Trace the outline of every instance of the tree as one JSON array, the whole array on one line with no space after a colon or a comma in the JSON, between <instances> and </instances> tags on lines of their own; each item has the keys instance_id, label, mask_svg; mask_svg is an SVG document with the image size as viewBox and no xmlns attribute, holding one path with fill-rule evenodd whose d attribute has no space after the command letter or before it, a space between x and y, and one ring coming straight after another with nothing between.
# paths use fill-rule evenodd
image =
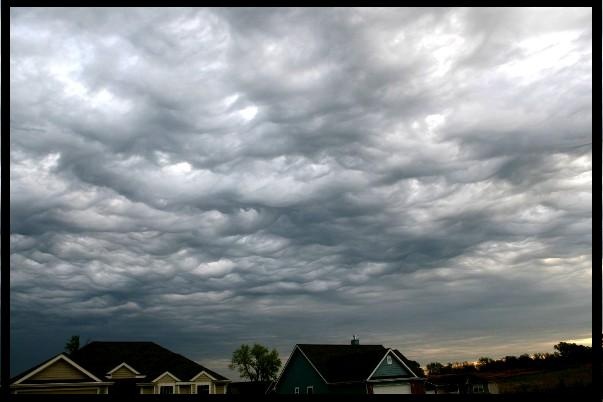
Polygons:
<instances>
[{"instance_id":1,"label":"tree","mask_svg":"<svg viewBox=\"0 0 603 402\"><path fill-rule=\"evenodd\" d=\"M508 355L503 358L506 368L507 369L512 369L517 368L518 364L518 359L517 357L512 355Z\"/></svg>"},{"instance_id":2,"label":"tree","mask_svg":"<svg viewBox=\"0 0 603 402\"><path fill-rule=\"evenodd\" d=\"M239 347L241 348L234 350L229 368L238 370L241 377L249 379L251 381L268 381L275 380L281 365L281 361L275 348L271 352L265 347L259 344L254 344L252 348L248 345L244 344Z\"/></svg>"},{"instance_id":3,"label":"tree","mask_svg":"<svg viewBox=\"0 0 603 402\"><path fill-rule=\"evenodd\" d=\"M73 335L75 336L71 336L71 337L65 345L65 351L69 354L71 354L78 350L80 346L80 339L79 335Z\"/></svg>"},{"instance_id":4,"label":"tree","mask_svg":"<svg viewBox=\"0 0 603 402\"><path fill-rule=\"evenodd\" d=\"M432 362L428 364L427 363L426 368L427 370L429 375L440 374L441 371L444 366L442 363L438 362Z\"/></svg>"},{"instance_id":5,"label":"tree","mask_svg":"<svg viewBox=\"0 0 603 402\"><path fill-rule=\"evenodd\" d=\"M591 354L592 348L590 347L573 343L560 342L559 344L554 345L554 349L556 350L555 354L564 359L571 361L575 361L588 360L591 358Z\"/></svg>"},{"instance_id":6,"label":"tree","mask_svg":"<svg viewBox=\"0 0 603 402\"><path fill-rule=\"evenodd\" d=\"M488 357L480 357L477 362L477 368L480 370L484 371L491 367L494 362L494 360L492 358Z\"/></svg>"},{"instance_id":7,"label":"tree","mask_svg":"<svg viewBox=\"0 0 603 402\"><path fill-rule=\"evenodd\" d=\"M523 354L521 354L518 358L518 366L524 368L533 366L532 365L533 361L529 354L525 353Z\"/></svg>"}]
</instances>

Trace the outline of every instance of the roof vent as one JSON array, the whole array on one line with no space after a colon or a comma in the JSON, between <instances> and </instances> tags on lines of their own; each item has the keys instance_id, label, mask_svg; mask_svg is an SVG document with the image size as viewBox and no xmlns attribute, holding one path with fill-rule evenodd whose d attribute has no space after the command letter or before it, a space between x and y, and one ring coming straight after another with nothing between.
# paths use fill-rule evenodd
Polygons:
<instances>
[{"instance_id":1,"label":"roof vent","mask_svg":"<svg viewBox=\"0 0 603 402\"><path fill-rule=\"evenodd\" d=\"M359 345L359 339L357 335L353 335L351 342L351 345Z\"/></svg>"}]
</instances>

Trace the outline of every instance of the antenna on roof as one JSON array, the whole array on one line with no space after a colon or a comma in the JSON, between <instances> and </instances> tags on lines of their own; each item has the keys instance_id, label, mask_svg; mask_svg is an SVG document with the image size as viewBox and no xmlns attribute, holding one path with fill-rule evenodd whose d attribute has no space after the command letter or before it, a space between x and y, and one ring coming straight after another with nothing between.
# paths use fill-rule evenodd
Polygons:
<instances>
[{"instance_id":1,"label":"antenna on roof","mask_svg":"<svg viewBox=\"0 0 603 402\"><path fill-rule=\"evenodd\" d=\"M351 345L359 345L359 337L357 335L353 335L351 342Z\"/></svg>"}]
</instances>

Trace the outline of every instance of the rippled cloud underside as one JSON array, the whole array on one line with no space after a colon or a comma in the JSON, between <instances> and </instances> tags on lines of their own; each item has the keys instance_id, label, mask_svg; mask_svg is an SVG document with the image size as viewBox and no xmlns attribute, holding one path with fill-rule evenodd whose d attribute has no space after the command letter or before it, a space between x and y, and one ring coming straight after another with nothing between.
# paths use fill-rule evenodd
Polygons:
<instances>
[{"instance_id":1,"label":"rippled cloud underside","mask_svg":"<svg viewBox=\"0 0 603 402\"><path fill-rule=\"evenodd\" d=\"M10 9L11 258L11 319L13 375L60 351L69 335L80 334L83 340L152 340L232 376L225 367L233 350L242 343L258 342L277 348L285 359L295 343L347 343L357 333L362 343L384 343L423 363L551 350L559 340L588 338L591 334L592 200L592 9L222 9Z\"/></svg>"}]
</instances>

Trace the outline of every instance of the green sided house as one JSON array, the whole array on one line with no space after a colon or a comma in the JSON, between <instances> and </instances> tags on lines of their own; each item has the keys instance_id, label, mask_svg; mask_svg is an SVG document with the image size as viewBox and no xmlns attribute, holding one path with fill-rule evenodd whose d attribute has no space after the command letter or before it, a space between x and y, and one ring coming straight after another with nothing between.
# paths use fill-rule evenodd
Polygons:
<instances>
[{"instance_id":1,"label":"green sided house","mask_svg":"<svg viewBox=\"0 0 603 402\"><path fill-rule=\"evenodd\" d=\"M381 345L360 345L357 339L352 339L352 345L297 344L291 354L274 388L274 392L278 394L424 394L423 385L424 379L417 376L409 367L408 360L396 349L386 348Z\"/></svg>"},{"instance_id":2,"label":"green sided house","mask_svg":"<svg viewBox=\"0 0 603 402\"><path fill-rule=\"evenodd\" d=\"M10 384L11 393L17 394L118 394L123 395L146 394L225 394L229 380L225 377L181 355L168 350L152 342L100 342L96 341L88 344L72 354L61 353L11 379Z\"/></svg>"}]
</instances>

